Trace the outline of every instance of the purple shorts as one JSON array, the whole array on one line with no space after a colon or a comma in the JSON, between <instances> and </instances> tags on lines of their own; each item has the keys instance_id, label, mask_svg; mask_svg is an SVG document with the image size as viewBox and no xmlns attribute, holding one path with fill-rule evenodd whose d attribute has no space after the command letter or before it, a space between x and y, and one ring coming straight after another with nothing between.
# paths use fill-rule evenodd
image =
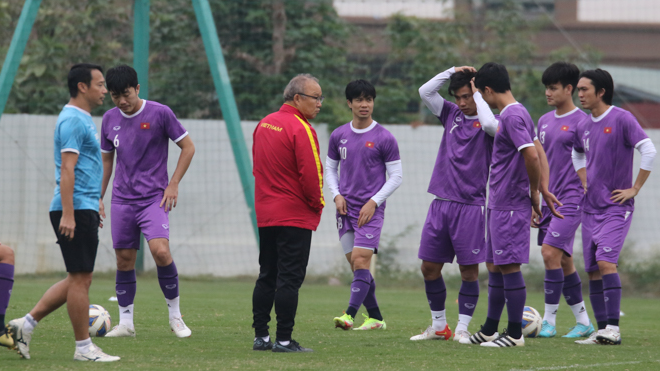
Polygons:
<instances>
[{"instance_id":1,"label":"purple shorts","mask_svg":"<svg viewBox=\"0 0 660 371\"><path fill-rule=\"evenodd\" d=\"M436 263L452 263L455 257L459 265L470 265L483 263L486 257L485 250L485 211L483 206L471 205L444 200L435 199L430 206L423 229L418 255L419 259Z\"/></svg>"},{"instance_id":2,"label":"purple shorts","mask_svg":"<svg viewBox=\"0 0 660 371\"><path fill-rule=\"evenodd\" d=\"M631 225L632 217L632 211L608 211L602 214L592 214L584 212L582 218L582 227L583 253L586 272L594 272L599 270L597 262L602 261L617 264L619 256L623 247L625 239Z\"/></svg>"},{"instance_id":3,"label":"purple shorts","mask_svg":"<svg viewBox=\"0 0 660 371\"><path fill-rule=\"evenodd\" d=\"M564 219L554 217L547 206L542 207L542 218L540 222L538 237L538 245L546 244L564 251L567 256L572 256L575 233L581 221L582 216L582 212L579 205L573 204L566 204L557 209L564 217Z\"/></svg>"},{"instance_id":4,"label":"purple shorts","mask_svg":"<svg viewBox=\"0 0 660 371\"><path fill-rule=\"evenodd\" d=\"M140 243L140 232L142 232L148 241L155 238L164 238L169 239L169 221L168 214L163 207L159 207L161 200L159 199L150 203L140 204L111 204L111 231L114 249L139 249Z\"/></svg>"},{"instance_id":5,"label":"purple shorts","mask_svg":"<svg viewBox=\"0 0 660 371\"><path fill-rule=\"evenodd\" d=\"M382 213L375 213L371 220L360 228L358 226L358 218L351 215L341 215L337 212L337 227L340 240L345 233L350 231L354 232L354 247L358 247L370 249L374 249L374 252L377 252L378 247L384 220Z\"/></svg>"},{"instance_id":6,"label":"purple shorts","mask_svg":"<svg viewBox=\"0 0 660 371\"><path fill-rule=\"evenodd\" d=\"M516 264L526 264L529 262L530 240L530 223L532 211L531 207L527 210L506 211L498 210L488 210L487 255L486 262L497 265Z\"/></svg>"}]
</instances>

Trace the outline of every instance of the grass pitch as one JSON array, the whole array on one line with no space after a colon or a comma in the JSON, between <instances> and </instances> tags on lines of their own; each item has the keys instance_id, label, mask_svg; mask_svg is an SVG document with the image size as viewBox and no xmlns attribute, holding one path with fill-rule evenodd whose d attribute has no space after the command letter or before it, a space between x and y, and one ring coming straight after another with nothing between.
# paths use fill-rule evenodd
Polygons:
<instances>
[{"instance_id":1,"label":"grass pitch","mask_svg":"<svg viewBox=\"0 0 660 371\"><path fill-rule=\"evenodd\" d=\"M251 304L253 282L181 280L183 318L192 331L192 338L178 340L169 329L166 305L155 277L138 277L138 290L135 305L136 338L98 338L93 340L109 354L121 356L122 360L116 363L93 365L73 361L74 346L72 330L64 306L44 319L33 333L31 345L31 360L20 359L18 355L4 350L0 352L0 370L65 370L72 369L155 370L361 370L584 370L660 370L660 321L657 316L660 299L623 298L622 306L625 316L621 318L623 346L578 346L570 338L528 339L524 348L510 349L497 349L460 345L452 341L410 341L409 337L420 332L430 324L430 315L421 280L418 289L389 288L379 287L377 292L381 310L387 323L387 331L344 331L333 328L332 318L341 314L347 304L350 291L348 286L335 287L315 284L302 285L294 337L304 346L315 349L311 354L282 354L252 351ZM25 315L56 278L39 278L17 277L7 315L7 320ZM118 322L118 304L107 300L114 294L114 277L94 278L90 294L91 303L101 305L110 311L114 323ZM458 312L456 301L458 287L449 287L447 309L450 327L455 328ZM558 318L558 335L564 334L573 323L573 315L562 301ZM482 295L470 328L470 332L475 332L486 317L486 293L482 289ZM528 295L528 304L543 312L543 294L531 291ZM501 323L505 326L506 310ZM274 336L274 321L270 332Z\"/></svg>"}]
</instances>

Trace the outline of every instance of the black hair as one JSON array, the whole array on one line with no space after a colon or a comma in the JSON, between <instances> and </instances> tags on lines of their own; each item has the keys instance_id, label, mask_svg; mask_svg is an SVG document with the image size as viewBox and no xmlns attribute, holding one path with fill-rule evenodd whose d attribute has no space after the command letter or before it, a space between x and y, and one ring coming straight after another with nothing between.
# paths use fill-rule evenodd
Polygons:
<instances>
[{"instance_id":1,"label":"black hair","mask_svg":"<svg viewBox=\"0 0 660 371\"><path fill-rule=\"evenodd\" d=\"M575 64L564 62L555 62L545 70L542 76L542 83L546 86L558 83L560 83L564 88L571 84L572 88L571 95L577 90L577 84L579 80L580 74L579 68Z\"/></svg>"},{"instance_id":2,"label":"black hair","mask_svg":"<svg viewBox=\"0 0 660 371\"><path fill-rule=\"evenodd\" d=\"M454 96L454 93L465 86L469 86L471 91L471 85L470 81L476 74L475 72L467 71L461 71L453 74L450 78L450 83L448 88L448 92L450 96Z\"/></svg>"},{"instance_id":3,"label":"black hair","mask_svg":"<svg viewBox=\"0 0 660 371\"><path fill-rule=\"evenodd\" d=\"M103 70L101 66L95 64L83 63L72 66L68 74L68 87L71 98L76 98L78 94L78 83L82 82L88 86L90 86L92 78L92 70L96 69L103 73Z\"/></svg>"},{"instance_id":4,"label":"black hair","mask_svg":"<svg viewBox=\"0 0 660 371\"><path fill-rule=\"evenodd\" d=\"M482 91L484 91L486 87L490 87L495 93L503 93L511 90L509 75L505 66L494 62L490 62L483 65L478 71L475 77L475 86Z\"/></svg>"},{"instance_id":5,"label":"black hair","mask_svg":"<svg viewBox=\"0 0 660 371\"><path fill-rule=\"evenodd\" d=\"M375 88L372 84L367 81L362 79L358 79L350 82L346 87L345 91L346 99L351 102L355 99L361 97L365 98L370 97L376 100L376 92Z\"/></svg>"},{"instance_id":6,"label":"black hair","mask_svg":"<svg viewBox=\"0 0 660 371\"><path fill-rule=\"evenodd\" d=\"M612 78L610 74L606 71L599 68L594 70L587 70L581 73L579 77L582 78L587 78L591 80L591 83L595 88L596 95L600 90L604 89L606 91L602 97L603 102L608 105L612 105L613 94L614 90L614 83Z\"/></svg>"},{"instance_id":7,"label":"black hair","mask_svg":"<svg viewBox=\"0 0 660 371\"><path fill-rule=\"evenodd\" d=\"M121 94L129 88L137 88L138 84L138 76L136 70L129 66L124 64L112 68L107 71L106 78L106 84L109 91L114 94Z\"/></svg>"}]
</instances>

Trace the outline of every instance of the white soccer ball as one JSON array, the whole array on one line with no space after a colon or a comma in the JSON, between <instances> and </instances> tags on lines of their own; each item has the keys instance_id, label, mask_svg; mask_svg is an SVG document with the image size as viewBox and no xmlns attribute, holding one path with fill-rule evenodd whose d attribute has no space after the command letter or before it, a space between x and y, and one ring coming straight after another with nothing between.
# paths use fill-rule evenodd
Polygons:
<instances>
[{"instance_id":1,"label":"white soccer ball","mask_svg":"<svg viewBox=\"0 0 660 371\"><path fill-rule=\"evenodd\" d=\"M101 337L105 336L107 332L111 329L111 317L109 313L106 309L99 305L93 305L95 304L89 306L89 333L91 337Z\"/></svg>"},{"instance_id":2,"label":"white soccer ball","mask_svg":"<svg viewBox=\"0 0 660 371\"><path fill-rule=\"evenodd\" d=\"M536 337L540 332L542 328L542 318L537 310L529 306L525 306L524 309L522 321L522 332L523 336L530 338Z\"/></svg>"}]
</instances>

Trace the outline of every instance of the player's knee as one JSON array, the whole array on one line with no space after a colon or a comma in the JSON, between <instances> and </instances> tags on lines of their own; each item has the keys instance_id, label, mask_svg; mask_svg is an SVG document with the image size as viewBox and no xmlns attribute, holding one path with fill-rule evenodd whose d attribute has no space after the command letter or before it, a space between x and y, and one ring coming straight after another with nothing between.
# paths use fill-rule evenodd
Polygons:
<instances>
[{"instance_id":1,"label":"player's knee","mask_svg":"<svg viewBox=\"0 0 660 371\"><path fill-rule=\"evenodd\" d=\"M168 248L160 248L155 251L154 250L153 256L155 261L158 266L166 266L172 263L172 258L170 252Z\"/></svg>"},{"instance_id":2,"label":"player's knee","mask_svg":"<svg viewBox=\"0 0 660 371\"><path fill-rule=\"evenodd\" d=\"M543 245L541 252L546 268L551 269L559 268L562 262L563 250L547 245Z\"/></svg>"},{"instance_id":3,"label":"player's knee","mask_svg":"<svg viewBox=\"0 0 660 371\"><path fill-rule=\"evenodd\" d=\"M442 269L442 264L425 261L423 261L421 267L422 276L423 274L425 280L430 281L440 278Z\"/></svg>"},{"instance_id":4,"label":"player's knee","mask_svg":"<svg viewBox=\"0 0 660 371\"><path fill-rule=\"evenodd\" d=\"M0 245L0 263L14 265L15 258L13 249L8 246L1 244Z\"/></svg>"},{"instance_id":5,"label":"player's knee","mask_svg":"<svg viewBox=\"0 0 660 371\"><path fill-rule=\"evenodd\" d=\"M72 286L76 289L87 289L91 286L93 274L92 272L75 272L73 273L69 273L70 287Z\"/></svg>"},{"instance_id":6,"label":"player's knee","mask_svg":"<svg viewBox=\"0 0 660 371\"><path fill-rule=\"evenodd\" d=\"M477 263L476 265L462 266L459 267L461 275L462 280L465 281L469 282L473 282L478 280L478 275L479 271Z\"/></svg>"}]
</instances>

